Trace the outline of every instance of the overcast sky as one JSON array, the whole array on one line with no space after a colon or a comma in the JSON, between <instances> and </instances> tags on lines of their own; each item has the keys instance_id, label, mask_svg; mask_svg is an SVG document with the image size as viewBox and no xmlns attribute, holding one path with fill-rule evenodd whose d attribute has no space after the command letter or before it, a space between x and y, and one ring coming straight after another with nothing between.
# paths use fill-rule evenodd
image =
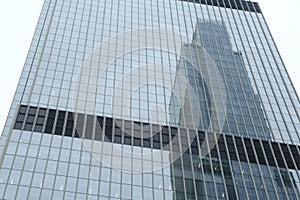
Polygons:
<instances>
[{"instance_id":1,"label":"overcast sky","mask_svg":"<svg viewBox=\"0 0 300 200\"><path fill-rule=\"evenodd\" d=\"M0 23L1 27L0 36L0 92L1 96L0 105L0 136L2 131L7 114L21 73L35 28L43 2L43 0L2 0L0 3ZM298 48L300 45L300 0L256 0L259 2L270 29L292 80L299 95L300 93L300 51Z\"/></svg>"}]
</instances>

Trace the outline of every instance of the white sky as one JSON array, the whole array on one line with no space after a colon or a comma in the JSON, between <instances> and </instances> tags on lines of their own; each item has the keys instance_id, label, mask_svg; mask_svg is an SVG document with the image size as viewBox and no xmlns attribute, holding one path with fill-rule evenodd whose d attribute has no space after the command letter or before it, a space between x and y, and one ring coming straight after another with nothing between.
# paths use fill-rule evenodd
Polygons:
<instances>
[{"instance_id":1,"label":"white sky","mask_svg":"<svg viewBox=\"0 0 300 200\"><path fill-rule=\"evenodd\" d=\"M43 2L43 0L12 0L8 1L2 0L0 4L0 61L0 136L2 131L19 78L22 70L35 28ZM270 29L292 80L297 91L300 95L300 51L298 48L300 45L300 0L253 0L259 2Z\"/></svg>"}]
</instances>

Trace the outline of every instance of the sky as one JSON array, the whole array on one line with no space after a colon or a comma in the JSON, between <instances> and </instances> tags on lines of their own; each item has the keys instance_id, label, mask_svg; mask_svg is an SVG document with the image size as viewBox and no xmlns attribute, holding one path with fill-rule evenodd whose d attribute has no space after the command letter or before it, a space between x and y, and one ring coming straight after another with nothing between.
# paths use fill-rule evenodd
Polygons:
<instances>
[{"instance_id":1,"label":"sky","mask_svg":"<svg viewBox=\"0 0 300 200\"><path fill-rule=\"evenodd\" d=\"M16 0L6 1L2 0L0 3L0 57L0 127L0 136L4 125L18 82L27 54L43 2L43 0ZM256 0L260 5L277 46L299 96L300 92L300 52L299 48L300 44L300 0Z\"/></svg>"}]
</instances>

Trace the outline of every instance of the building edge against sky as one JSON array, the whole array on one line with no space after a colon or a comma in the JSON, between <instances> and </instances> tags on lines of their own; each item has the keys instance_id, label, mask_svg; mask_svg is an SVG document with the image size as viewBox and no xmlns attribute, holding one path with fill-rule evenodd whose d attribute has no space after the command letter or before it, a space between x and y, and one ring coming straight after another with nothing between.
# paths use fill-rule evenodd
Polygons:
<instances>
[{"instance_id":1,"label":"building edge against sky","mask_svg":"<svg viewBox=\"0 0 300 200\"><path fill-rule=\"evenodd\" d=\"M3 6L0 7L3 8L2 14L5 14L14 21L10 22L7 21L3 24L6 29L11 29L11 23L18 25L13 27L14 36L12 40L9 35L11 35L9 31L3 31L3 44L1 47L1 51L5 52L6 50L7 57L0 60L4 61L1 65L5 66L9 66L9 68L1 68L1 80L3 80L0 91L6 98L3 99L1 106L1 116L0 129L3 130L9 108L20 76L21 71L19 66L23 66L33 34L42 6L44 0L33 0L28 3L21 4L22 9L18 9L16 12L20 13L24 17L15 19L13 12L5 13L5 11L9 11L16 6L14 2L2 2ZM283 57L284 62L297 92L299 95L300 85L297 76L298 72L297 67L296 53L296 49L300 41L295 36L300 31L297 27L291 28L295 19L299 18L294 10L300 8L300 3L290 0L285 4L280 4L279 0L275 1L276 3L269 4L267 0L261 0L256 2L258 2L262 8L265 17L271 30L276 43L279 48L279 51ZM284 12L284 14L280 16L275 14L284 10L288 10L291 12ZM29 4L32 15L28 15L28 9L23 9ZM23 59L14 59L15 56L25 58ZM31 31L26 29L31 26ZM25 34L20 30L26 30ZM291 38L291 40L287 40L286 38ZM6 17L3 15L2 20ZM24 27L21 26L23 23Z\"/></svg>"},{"instance_id":2,"label":"building edge against sky","mask_svg":"<svg viewBox=\"0 0 300 200\"><path fill-rule=\"evenodd\" d=\"M245 198L288 198L293 199L299 197L299 100L293 88L257 5L251 2L229 1L219 7L209 4L184 1L163 1L157 0L150 3L81 1L71 2L46 1L24 68L1 141L2 148L0 189L2 197L26 198L91 198L140 199L166 199L223 198L234 199L238 196ZM50 166L57 166L56 172Z\"/></svg>"},{"instance_id":3,"label":"building edge against sky","mask_svg":"<svg viewBox=\"0 0 300 200\"><path fill-rule=\"evenodd\" d=\"M20 2L6 1L1 2L1 18L3 21L2 25L6 31L1 32L1 38L2 36L0 51L7 55L1 59L1 65L9 67L7 68L0 68L0 75L2 82L0 86L0 91L6 98L2 100L0 107L0 129L3 130L5 121L10 107L11 103L27 53L42 6L44 0L31 0L21 4ZM300 2L293 0L287 0L285 4L281 4L279 0L272 1L272 3L267 0L259 0L258 2L263 10L269 26L272 31L272 34L274 38L285 63L298 94L300 93L300 81L296 78L299 73L297 62L297 47L300 43L300 39L296 36L300 35L300 30L293 26L295 22L299 17L297 10L300 8ZM16 24L16 26L11 27L11 24ZM280 11L283 15L277 15ZM20 13L17 15L14 13ZM17 16L23 16L21 18ZM8 17L10 20L6 20Z\"/></svg>"}]
</instances>

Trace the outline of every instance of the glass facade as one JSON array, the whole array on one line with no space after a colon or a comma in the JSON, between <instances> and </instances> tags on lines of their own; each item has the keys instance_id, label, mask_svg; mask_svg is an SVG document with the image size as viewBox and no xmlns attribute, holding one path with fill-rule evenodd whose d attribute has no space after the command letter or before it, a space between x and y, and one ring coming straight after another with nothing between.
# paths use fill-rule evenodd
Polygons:
<instances>
[{"instance_id":1,"label":"glass facade","mask_svg":"<svg viewBox=\"0 0 300 200\"><path fill-rule=\"evenodd\" d=\"M256 2L237 0L158 0L143 1L107 0L102 1L88 0L45 0L32 42L0 141L0 199L167 199L174 200L191 199L300 199L300 138L299 99L291 82L259 6Z\"/></svg>"}]
</instances>

